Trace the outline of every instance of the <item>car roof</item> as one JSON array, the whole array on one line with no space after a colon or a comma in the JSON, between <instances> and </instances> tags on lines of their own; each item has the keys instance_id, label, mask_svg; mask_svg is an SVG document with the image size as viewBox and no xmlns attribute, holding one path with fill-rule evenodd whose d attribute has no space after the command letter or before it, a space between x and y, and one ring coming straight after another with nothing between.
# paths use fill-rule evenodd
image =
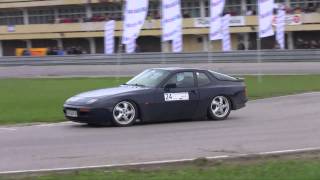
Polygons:
<instances>
[{"instance_id":1,"label":"car roof","mask_svg":"<svg viewBox=\"0 0 320 180\"><path fill-rule=\"evenodd\" d=\"M174 67L166 67L164 68L151 68L153 69L157 69L169 71L207 71L209 70L200 69L192 68L188 68Z\"/></svg>"}]
</instances>

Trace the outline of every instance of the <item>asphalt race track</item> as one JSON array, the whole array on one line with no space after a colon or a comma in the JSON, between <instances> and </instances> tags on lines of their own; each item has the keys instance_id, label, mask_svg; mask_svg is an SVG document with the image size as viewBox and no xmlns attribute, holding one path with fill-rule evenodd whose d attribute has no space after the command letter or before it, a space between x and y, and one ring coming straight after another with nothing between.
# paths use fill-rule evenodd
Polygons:
<instances>
[{"instance_id":1,"label":"asphalt race track","mask_svg":"<svg viewBox=\"0 0 320 180\"><path fill-rule=\"evenodd\" d=\"M242 75L240 74L320 74L320 62L277 62L275 63L210 63L188 64L142 64L120 65L77 65L55 66L29 66L7 67L0 67L0 78L15 77L38 77L42 76L46 77L48 76L53 77L76 76L85 76L83 77L92 76L133 76L147 68L160 67L178 67L201 68L206 69L215 70L222 73Z\"/></svg>"},{"instance_id":2,"label":"asphalt race track","mask_svg":"<svg viewBox=\"0 0 320 180\"><path fill-rule=\"evenodd\" d=\"M229 120L223 121L188 121L169 123L162 123L139 125L127 128L105 127L90 127L69 122L64 123L14 127L0 127L0 172L11 171L47 169L131 163L168 160L226 155L235 155L245 153L253 153L288 150L293 150L303 148L320 148L320 118L319 114L320 100L320 93L307 93L303 94L279 97L248 102L247 108L232 113Z\"/></svg>"}]
</instances>

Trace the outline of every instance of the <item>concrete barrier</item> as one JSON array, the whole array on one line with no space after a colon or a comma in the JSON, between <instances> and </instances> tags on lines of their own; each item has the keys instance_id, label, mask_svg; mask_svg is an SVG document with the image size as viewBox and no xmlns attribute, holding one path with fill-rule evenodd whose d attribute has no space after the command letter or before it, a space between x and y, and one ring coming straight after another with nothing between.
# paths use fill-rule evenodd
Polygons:
<instances>
[{"instance_id":1,"label":"concrete barrier","mask_svg":"<svg viewBox=\"0 0 320 180\"><path fill-rule=\"evenodd\" d=\"M57 56L35 57L4 57L0 58L0 66L33 66L68 65L100 65L117 64L121 65L126 64L154 64L165 63L169 64L176 63L204 63L208 62L217 63L239 62L243 63L262 62L320 62L320 50L264 50L262 51L242 51L220 52L177 53L145 53L123 54L106 55L102 54L88 55L77 55Z\"/></svg>"}]
</instances>

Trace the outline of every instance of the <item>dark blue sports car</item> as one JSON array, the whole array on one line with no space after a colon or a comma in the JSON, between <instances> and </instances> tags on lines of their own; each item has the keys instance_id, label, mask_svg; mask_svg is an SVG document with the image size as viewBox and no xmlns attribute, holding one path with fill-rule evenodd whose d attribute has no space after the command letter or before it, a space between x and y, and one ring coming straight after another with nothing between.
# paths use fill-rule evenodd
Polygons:
<instances>
[{"instance_id":1,"label":"dark blue sports car","mask_svg":"<svg viewBox=\"0 0 320 180\"><path fill-rule=\"evenodd\" d=\"M244 107L247 101L245 84L243 80L209 70L178 68L156 68L152 69L148 69L133 78L125 84L114 88L109 88L91 91L79 94L68 99L64 105L64 109L65 117L72 121L83 123L104 125L111 124L118 126L128 126L138 122L162 121L184 119L199 119L207 117L214 120L223 120L227 118L232 110L236 110Z\"/></svg>"}]
</instances>

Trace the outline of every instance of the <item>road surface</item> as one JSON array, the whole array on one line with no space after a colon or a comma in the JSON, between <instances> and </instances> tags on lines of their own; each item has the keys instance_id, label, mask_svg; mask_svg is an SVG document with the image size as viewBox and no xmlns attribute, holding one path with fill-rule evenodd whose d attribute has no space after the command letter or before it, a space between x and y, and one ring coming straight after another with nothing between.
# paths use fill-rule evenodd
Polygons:
<instances>
[{"instance_id":1,"label":"road surface","mask_svg":"<svg viewBox=\"0 0 320 180\"><path fill-rule=\"evenodd\" d=\"M307 94L294 95L258 100L249 102L246 108L232 113L229 120L223 121L189 121L169 123L162 123L139 125L127 128L105 127L90 127L69 122L54 124L47 124L21 127L0 127L0 172L9 171L31 170L74 167L142 162L191 158L226 155L235 155L245 153L254 153L295 149L320 147L320 93L305 93Z\"/></svg>"}]
</instances>

